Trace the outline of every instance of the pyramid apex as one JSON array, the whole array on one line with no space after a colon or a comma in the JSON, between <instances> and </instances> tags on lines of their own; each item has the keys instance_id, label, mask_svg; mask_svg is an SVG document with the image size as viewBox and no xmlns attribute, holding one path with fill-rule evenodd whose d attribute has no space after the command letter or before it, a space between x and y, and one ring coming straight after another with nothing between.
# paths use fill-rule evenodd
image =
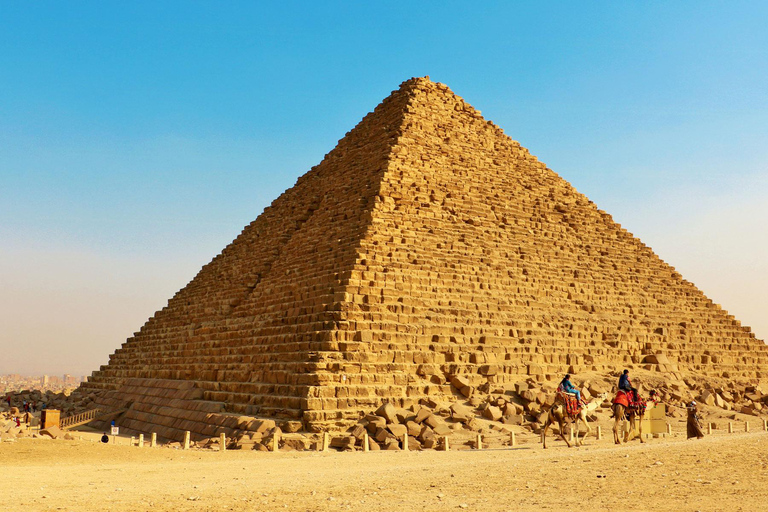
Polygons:
<instances>
[{"instance_id":1,"label":"pyramid apex","mask_svg":"<svg viewBox=\"0 0 768 512\"><path fill-rule=\"evenodd\" d=\"M433 87L437 86L438 87L442 86L442 87L447 89L447 86L431 80L429 76L430 75L426 75L422 77L413 77L401 83L400 89L410 89L421 86L422 87Z\"/></svg>"}]
</instances>

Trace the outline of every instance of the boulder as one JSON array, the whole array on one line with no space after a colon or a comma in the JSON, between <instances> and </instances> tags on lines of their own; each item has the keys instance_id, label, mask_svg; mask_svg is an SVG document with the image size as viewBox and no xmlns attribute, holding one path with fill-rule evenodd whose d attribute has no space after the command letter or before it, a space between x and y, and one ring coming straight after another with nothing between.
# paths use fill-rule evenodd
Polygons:
<instances>
[{"instance_id":1,"label":"boulder","mask_svg":"<svg viewBox=\"0 0 768 512\"><path fill-rule=\"evenodd\" d=\"M424 422L429 416L432 416L432 412L431 410L426 408L427 407L420 407L417 412L414 420L415 422L420 424Z\"/></svg>"},{"instance_id":2,"label":"boulder","mask_svg":"<svg viewBox=\"0 0 768 512\"><path fill-rule=\"evenodd\" d=\"M473 410L467 406L464 405L459 402L454 402L450 407L451 414L453 418L457 420L462 422L467 421L474 416Z\"/></svg>"},{"instance_id":3,"label":"boulder","mask_svg":"<svg viewBox=\"0 0 768 512\"><path fill-rule=\"evenodd\" d=\"M405 435L408 433L408 429L405 425L399 424L392 424L387 427L391 434L395 436L397 439L401 439Z\"/></svg>"},{"instance_id":4,"label":"boulder","mask_svg":"<svg viewBox=\"0 0 768 512\"><path fill-rule=\"evenodd\" d=\"M393 424L398 423L397 416L397 411L393 404L389 403L385 403L376 410L375 414L385 419L389 423Z\"/></svg>"},{"instance_id":5,"label":"boulder","mask_svg":"<svg viewBox=\"0 0 768 512\"><path fill-rule=\"evenodd\" d=\"M56 439L63 436L63 433L59 427L54 426L46 429L40 430L39 433L42 436L47 436L53 439Z\"/></svg>"},{"instance_id":6,"label":"boulder","mask_svg":"<svg viewBox=\"0 0 768 512\"><path fill-rule=\"evenodd\" d=\"M290 448L294 450L301 451L309 449L310 445L310 441L306 438L302 436L293 436L289 437L285 437L282 439L284 448Z\"/></svg>"},{"instance_id":7,"label":"boulder","mask_svg":"<svg viewBox=\"0 0 768 512\"><path fill-rule=\"evenodd\" d=\"M390 439L393 439L394 437L389 431L384 428L378 428L374 434L373 437L375 440L382 443Z\"/></svg>"},{"instance_id":8,"label":"boulder","mask_svg":"<svg viewBox=\"0 0 768 512\"><path fill-rule=\"evenodd\" d=\"M370 415L366 417L368 423L365 428L367 429L369 433L373 434L379 429L386 428L387 422L385 418L378 416Z\"/></svg>"},{"instance_id":9,"label":"boulder","mask_svg":"<svg viewBox=\"0 0 768 512\"><path fill-rule=\"evenodd\" d=\"M276 424L274 420L268 419L253 419L247 426L247 430L262 433L275 428Z\"/></svg>"},{"instance_id":10,"label":"boulder","mask_svg":"<svg viewBox=\"0 0 768 512\"><path fill-rule=\"evenodd\" d=\"M382 444L382 448L385 450L392 451L398 451L400 450L400 446L398 441L394 439L388 439Z\"/></svg>"},{"instance_id":11,"label":"boulder","mask_svg":"<svg viewBox=\"0 0 768 512\"><path fill-rule=\"evenodd\" d=\"M450 377L450 381L453 386L459 390L466 387L470 387L469 379L466 376L457 375Z\"/></svg>"},{"instance_id":12,"label":"boulder","mask_svg":"<svg viewBox=\"0 0 768 512\"><path fill-rule=\"evenodd\" d=\"M330 443L330 447L339 449L344 450L348 450L353 449L356 442L355 437L351 436L341 436L339 437L333 437Z\"/></svg>"},{"instance_id":13,"label":"boulder","mask_svg":"<svg viewBox=\"0 0 768 512\"><path fill-rule=\"evenodd\" d=\"M363 438L366 431L366 428L362 425L357 424L351 431L350 434L358 440Z\"/></svg>"},{"instance_id":14,"label":"boulder","mask_svg":"<svg viewBox=\"0 0 768 512\"><path fill-rule=\"evenodd\" d=\"M709 406L713 406L715 403L715 395L712 391L708 390L704 390L699 397L699 401Z\"/></svg>"},{"instance_id":15,"label":"boulder","mask_svg":"<svg viewBox=\"0 0 768 512\"><path fill-rule=\"evenodd\" d=\"M431 428L436 428L441 422L441 420L436 416L432 414L431 414L424 420L423 424L430 427Z\"/></svg>"},{"instance_id":16,"label":"boulder","mask_svg":"<svg viewBox=\"0 0 768 512\"><path fill-rule=\"evenodd\" d=\"M497 407L493 406L488 406L483 412L483 417L484 417L493 421L498 421L502 418L502 414L501 410Z\"/></svg>"},{"instance_id":17,"label":"boulder","mask_svg":"<svg viewBox=\"0 0 768 512\"><path fill-rule=\"evenodd\" d=\"M407 432L409 436L417 437L421 434L422 430L422 426L414 421L408 421L405 426L406 426Z\"/></svg>"}]
</instances>

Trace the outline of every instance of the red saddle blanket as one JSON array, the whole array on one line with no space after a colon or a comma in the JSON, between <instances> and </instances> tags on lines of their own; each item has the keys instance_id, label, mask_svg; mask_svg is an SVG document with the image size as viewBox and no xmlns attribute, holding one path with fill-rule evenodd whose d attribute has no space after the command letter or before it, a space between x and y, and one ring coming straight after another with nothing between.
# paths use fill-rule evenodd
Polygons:
<instances>
[{"instance_id":1,"label":"red saddle blanket","mask_svg":"<svg viewBox=\"0 0 768 512\"><path fill-rule=\"evenodd\" d=\"M646 403L644 399L639 396L637 401L633 400L633 393L619 390L616 396L613 401L614 404L619 404L623 405L626 409L635 409L643 413L646 408Z\"/></svg>"},{"instance_id":2,"label":"red saddle blanket","mask_svg":"<svg viewBox=\"0 0 768 512\"><path fill-rule=\"evenodd\" d=\"M574 416L578 415L582 408L581 403L576 399L574 395L561 391L557 391L558 395L563 402L565 406L566 413L570 416Z\"/></svg>"}]
</instances>

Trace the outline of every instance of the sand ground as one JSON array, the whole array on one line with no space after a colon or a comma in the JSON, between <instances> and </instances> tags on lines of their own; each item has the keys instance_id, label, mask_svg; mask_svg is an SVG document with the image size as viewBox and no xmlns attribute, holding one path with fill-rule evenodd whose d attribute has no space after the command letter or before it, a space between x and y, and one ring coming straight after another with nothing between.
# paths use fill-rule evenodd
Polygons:
<instances>
[{"instance_id":1,"label":"sand ground","mask_svg":"<svg viewBox=\"0 0 768 512\"><path fill-rule=\"evenodd\" d=\"M448 510L522 511L579 509L592 510L758 511L768 509L768 432L720 433L687 442L679 432L674 437L614 446L611 439L587 440L588 446L567 449L562 441L553 441L546 451L533 442L514 448L441 452L306 452L268 453L249 451L188 451L131 447L124 444L98 444L92 434L75 441L30 439L0 444L0 510L55 511L262 511L285 510L314 511L351 510L380 511L405 510L441 511Z\"/></svg>"}]
</instances>

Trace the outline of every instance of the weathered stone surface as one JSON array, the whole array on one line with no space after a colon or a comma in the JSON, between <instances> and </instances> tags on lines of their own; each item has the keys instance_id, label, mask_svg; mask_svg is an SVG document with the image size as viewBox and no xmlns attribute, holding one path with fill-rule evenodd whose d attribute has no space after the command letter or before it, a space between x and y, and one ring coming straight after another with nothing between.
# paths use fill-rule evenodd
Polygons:
<instances>
[{"instance_id":1,"label":"weathered stone surface","mask_svg":"<svg viewBox=\"0 0 768 512\"><path fill-rule=\"evenodd\" d=\"M701 394L699 398L700 402L701 402L707 405L711 406L715 404L715 394L708 390L704 390Z\"/></svg>"},{"instance_id":2,"label":"weathered stone surface","mask_svg":"<svg viewBox=\"0 0 768 512\"><path fill-rule=\"evenodd\" d=\"M100 407L133 404L117 423L134 431L153 431L171 440L188 430L201 438L241 429L240 418L249 416L298 422L311 431L352 423L386 402L396 410L387 416L388 423L407 421L397 410L425 400L450 402L457 393L472 398L498 384L517 383L532 415L549 403L530 384L577 369L607 373L629 365L679 378L679 370L753 383L766 378L768 347L573 187L445 86L420 77L406 81L348 133L329 154L275 201L120 348L79 390Z\"/></svg>"},{"instance_id":3,"label":"weathered stone surface","mask_svg":"<svg viewBox=\"0 0 768 512\"><path fill-rule=\"evenodd\" d=\"M493 406L488 406L483 412L483 417L484 417L493 421L498 421L502 418L502 414L501 410L497 407Z\"/></svg>"},{"instance_id":4,"label":"weathered stone surface","mask_svg":"<svg viewBox=\"0 0 768 512\"><path fill-rule=\"evenodd\" d=\"M39 431L39 435L49 437L53 439L56 439L63 436L63 432L57 427L50 427ZM19 429L14 429L17 430Z\"/></svg>"},{"instance_id":5,"label":"weathered stone surface","mask_svg":"<svg viewBox=\"0 0 768 512\"><path fill-rule=\"evenodd\" d=\"M387 428L390 432L393 435L397 438L400 439L407 434L408 430L405 425L397 424L392 424L387 426Z\"/></svg>"},{"instance_id":6,"label":"weathered stone surface","mask_svg":"<svg viewBox=\"0 0 768 512\"><path fill-rule=\"evenodd\" d=\"M376 411L376 415L377 415L385 419L387 423L398 423L397 415L397 411L395 407L390 403L385 403Z\"/></svg>"}]
</instances>

